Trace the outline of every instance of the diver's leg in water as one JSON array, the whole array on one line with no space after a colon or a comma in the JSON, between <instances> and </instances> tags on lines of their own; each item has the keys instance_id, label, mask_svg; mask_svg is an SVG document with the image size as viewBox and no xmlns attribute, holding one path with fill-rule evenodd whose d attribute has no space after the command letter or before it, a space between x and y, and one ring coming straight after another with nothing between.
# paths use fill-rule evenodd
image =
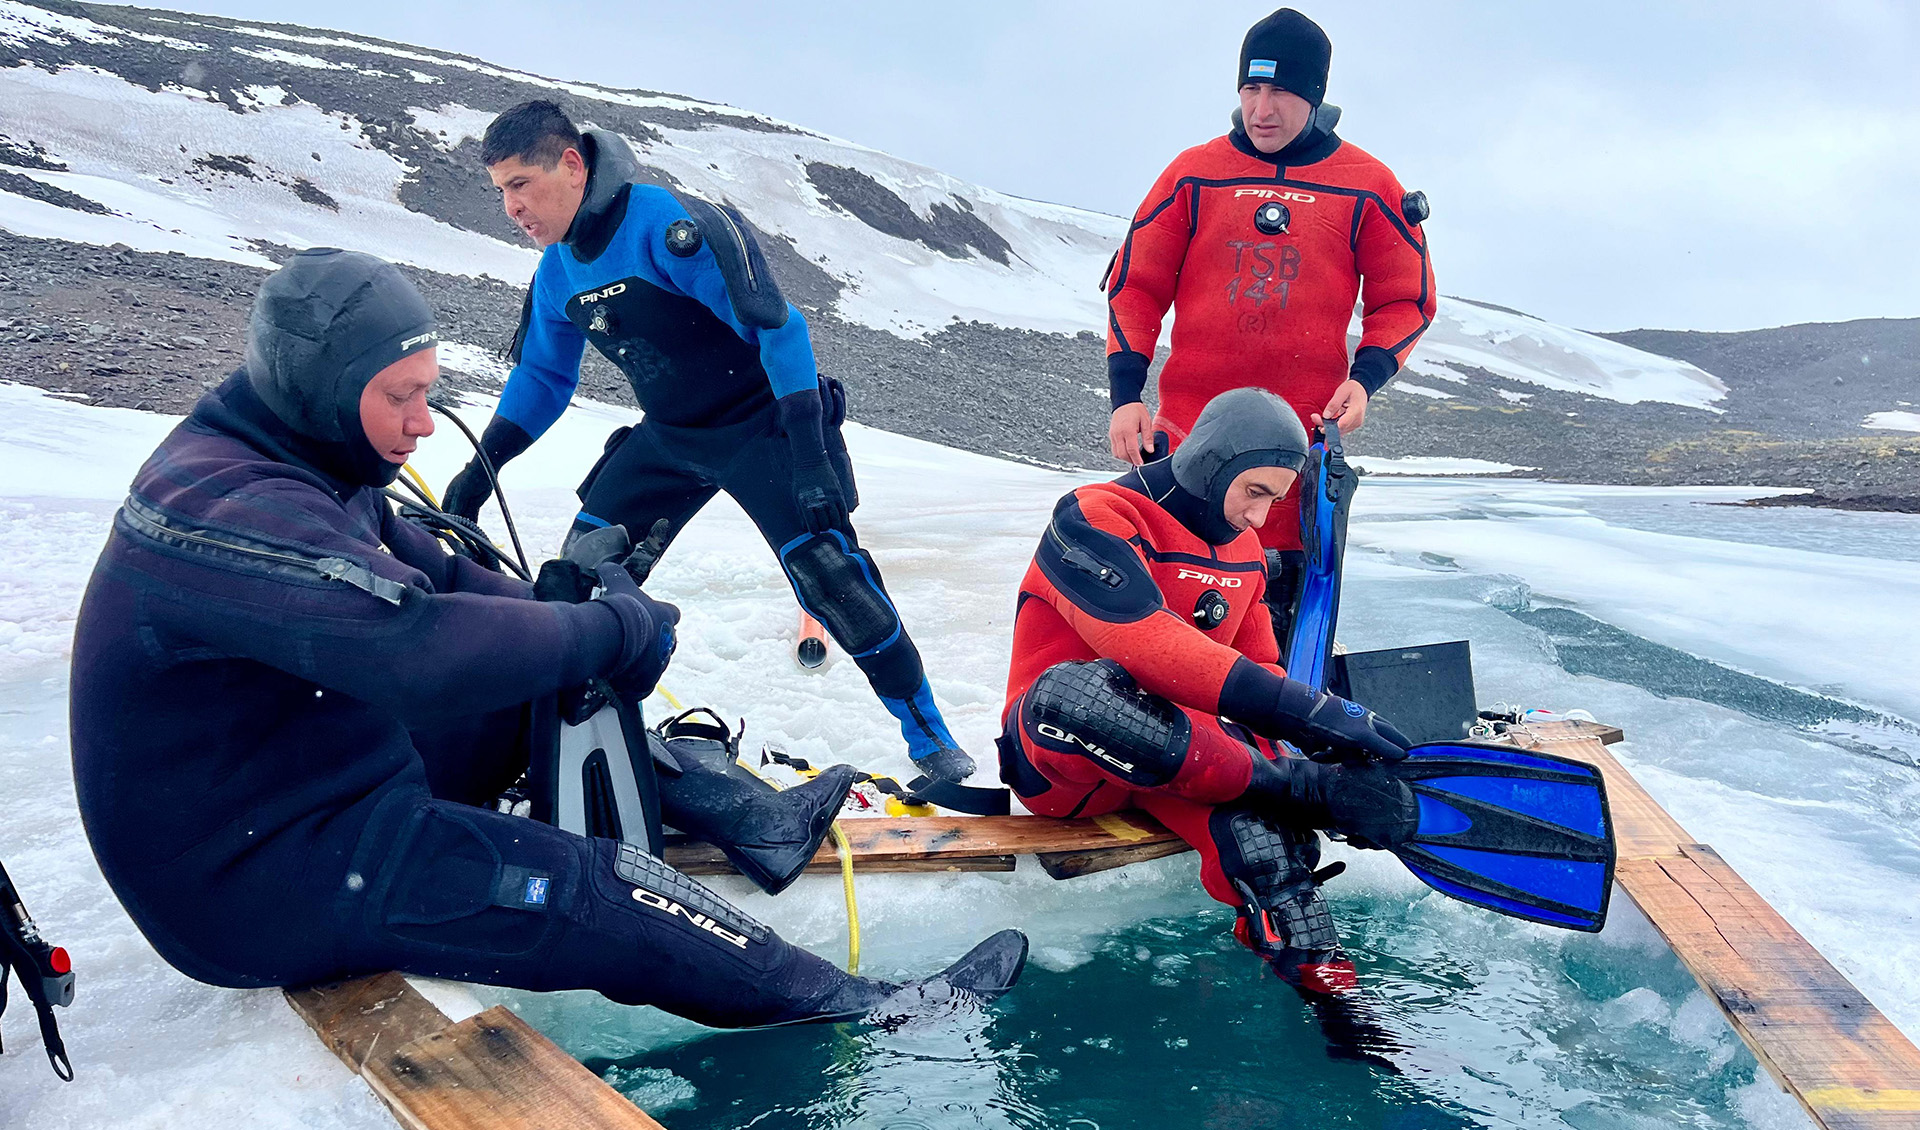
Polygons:
<instances>
[{"instance_id":1,"label":"diver's leg in water","mask_svg":"<svg viewBox=\"0 0 1920 1130\"><path fill-rule=\"evenodd\" d=\"M713 1027L741 1027L862 1015L899 986L851 975L789 943L706 888L626 844L580 837L525 819L431 800L403 791L381 807L355 850L347 885L360 913L341 919L340 949L348 971L384 969L534 990L593 989L623 1004L649 1004ZM1025 940L1001 939L951 983L987 997L1004 990L1017 977Z\"/></svg>"},{"instance_id":2,"label":"diver's leg in water","mask_svg":"<svg viewBox=\"0 0 1920 1130\"><path fill-rule=\"evenodd\" d=\"M1261 956L1288 983L1309 992L1336 992L1355 987L1354 967L1339 947L1337 928L1313 872L1319 861L1319 838L1313 830L1285 825L1243 808L1199 805L1167 795L1141 794L1136 803L1199 851L1203 886L1213 898L1236 909L1235 938Z\"/></svg>"}]
</instances>

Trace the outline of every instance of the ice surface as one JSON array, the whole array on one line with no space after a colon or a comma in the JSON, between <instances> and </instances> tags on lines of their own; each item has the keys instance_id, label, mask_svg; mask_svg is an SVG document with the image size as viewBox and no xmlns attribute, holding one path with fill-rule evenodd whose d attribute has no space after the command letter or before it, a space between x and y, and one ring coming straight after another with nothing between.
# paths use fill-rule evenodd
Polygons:
<instances>
[{"instance_id":1,"label":"ice surface","mask_svg":"<svg viewBox=\"0 0 1920 1130\"><path fill-rule=\"evenodd\" d=\"M1368 474L1398 476L1460 476L1497 475L1519 471L1529 471L1533 468L1480 459L1425 456L1391 458L1378 456L1348 456L1349 462L1360 467Z\"/></svg>"}]
</instances>

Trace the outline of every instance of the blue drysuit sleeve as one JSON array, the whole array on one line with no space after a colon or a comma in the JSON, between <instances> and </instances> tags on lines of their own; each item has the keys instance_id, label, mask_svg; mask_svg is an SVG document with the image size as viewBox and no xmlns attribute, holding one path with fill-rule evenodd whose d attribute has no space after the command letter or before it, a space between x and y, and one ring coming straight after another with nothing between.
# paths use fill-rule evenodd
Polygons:
<instances>
[{"instance_id":1,"label":"blue drysuit sleeve","mask_svg":"<svg viewBox=\"0 0 1920 1130\"><path fill-rule=\"evenodd\" d=\"M778 398L818 387L818 373L807 324L799 309L786 302L786 320L777 329L743 323L736 313L722 269L715 256L713 240L709 240L690 256L675 255L667 246L666 229L674 220L690 218L685 210L666 190L636 186L625 225L631 225L641 241L640 254L671 288L702 303L747 343L757 346L774 395ZM736 234L740 240L753 240L751 232L742 230Z\"/></svg>"},{"instance_id":2,"label":"blue drysuit sleeve","mask_svg":"<svg viewBox=\"0 0 1920 1130\"><path fill-rule=\"evenodd\" d=\"M537 439L561 416L577 386L586 337L565 315L566 294L555 249L550 247L542 258L530 286L530 304L518 360L505 385L497 413Z\"/></svg>"}]
</instances>

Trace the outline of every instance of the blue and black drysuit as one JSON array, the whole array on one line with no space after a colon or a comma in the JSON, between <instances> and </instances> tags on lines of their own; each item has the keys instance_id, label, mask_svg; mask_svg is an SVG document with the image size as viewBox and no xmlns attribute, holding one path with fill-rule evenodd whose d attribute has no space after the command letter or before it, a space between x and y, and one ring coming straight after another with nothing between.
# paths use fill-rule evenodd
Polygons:
<instances>
[{"instance_id":1,"label":"blue and black drysuit","mask_svg":"<svg viewBox=\"0 0 1920 1130\"><path fill-rule=\"evenodd\" d=\"M196 980L233 987L290 985L387 969L538 990L592 988L621 1003L651 1004L714 1026L754 1025L845 1013L877 1000L879 989L792 945L687 878L631 847L457 802L491 797L526 760L523 705L619 667L628 628L604 600L575 605L531 600L529 586L448 554L429 535L392 515L376 489L348 486L307 462L240 374L206 396L141 469L96 568L78 617L73 655L71 732L77 797L90 841L106 878L146 937L167 961Z\"/></svg>"},{"instance_id":2,"label":"blue and black drysuit","mask_svg":"<svg viewBox=\"0 0 1920 1130\"><path fill-rule=\"evenodd\" d=\"M573 533L618 522L639 539L663 519L668 541L721 489L738 501L776 553L801 604L855 660L901 727L915 761L957 748L936 707L920 659L870 556L859 544L846 514L858 503L852 468L841 434L846 399L838 383L819 378L805 319L780 293L751 231L736 211L634 181L639 169L624 140L604 131L588 131L581 144L591 170L582 204L564 240L546 248L530 288L512 355L515 365L482 443L496 467L522 452L560 417L576 388L584 347L590 342L625 373L646 416L641 424L615 432L579 492L583 502ZM482 469L471 465L448 489L448 509L474 517L489 492Z\"/></svg>"}]
</instances>

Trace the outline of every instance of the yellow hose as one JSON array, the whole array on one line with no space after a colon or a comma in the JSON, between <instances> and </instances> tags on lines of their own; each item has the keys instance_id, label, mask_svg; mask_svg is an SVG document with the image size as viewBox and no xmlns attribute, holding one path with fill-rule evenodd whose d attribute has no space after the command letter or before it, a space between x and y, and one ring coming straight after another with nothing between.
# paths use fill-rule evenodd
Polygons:
<instances>
[{"instance_id":1,"label":"yellow hose","mask_svg":"<svg viewBox=\"0 0 1920 1130\"><path fill-rule=\"evenodd\" d=\"M830 826L840 864L848 926L848 974L857 974L861 948L860 929L854 881L854 863L851 845L838 819ZM674 711L684 710L679 700L666 688L657 686L655 692L664 697ZM777 790L780 786L769 780L757 770L743 761L737 761L741 766Z\"/></svg>"},{"instance_id":2,"label":"yellow hose","mask_svg":"<svg viewBox=\"0 0 1920 1130\"><path fill-rule=\"evenodd\" d=\"M844 898L848 921L848 945L849 953L847 971L850 975L858 974L860 955L860 930L854 884L853 856L850 842L842 829L841 822L837 820L830 826L841 864Z\"/></svg>"},{"instance_id":3,"label":"yellow hose","mask_svg":"<svg viewBox=\"0 0 1920 1130\"><path fill-rule=\"evenodd\" d=\"M429 501L436 509L441 508L438 498L418 471L410 464L402 464L402 471L423 493Z\"/></svg>"}]
</instances>

